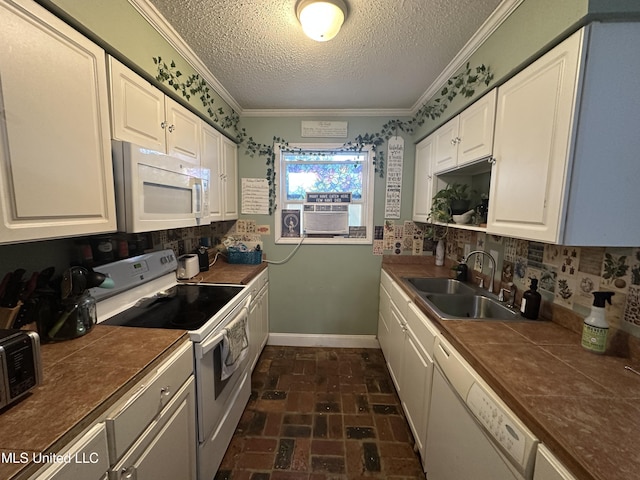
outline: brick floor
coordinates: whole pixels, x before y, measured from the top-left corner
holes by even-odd
[[[370,349],[287,347],[266,346],[252,376],[252,395],[214,480],[341,480],[364,479],[424,479],[420,461],[413,449],[413,440],[380,350]]]

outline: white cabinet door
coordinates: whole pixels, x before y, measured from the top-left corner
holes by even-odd
[[[4,243],[116,231],[115,202],[110,145],[108,97],[104,51],[32,1],[5,1],[0,4],[0,159],[0,243]]]
[[[197,166],[200,166],[200,135],[202,122],[197,116],[181,105],[169,97],[165,97],[166,139],[166,153],[170,155],[184,160]]]
[[[558,241],[568,167],[568,152],[575,105],[576,91],[583,35],[581,30],[514,77],[499,88],[495,133],[494,156],[496,161],[491,172],[490,197],[487,231],[491,233],[554,243]]]
[[[112,57],[109,57],[110,87],[110,94],[112,117],[112,135],[114,139],[133,143],[157,151],[165,152],[166,147],[165,138],[165,113],[164,94],[156,88]]]
[[[109,57],[110,91],[112,116],[111,127],[113,139],[129,142],[174,156],[197,166],[200,166],[200,141],[201,121],[199,117],[180,104],[164,94],[154,86],[112,57]]]
[[[424,460],[424,449],[426,440],[427,415],[433,367],[433,361],[425,356],[414,334],[408,328],[403,351],[403,369],[401,381],[402,394],[401,401],[418,450]]]
[[[382,351],[385,357],[388,359],[390,344],[390,332],[389,323],[391,319],[391,302],[390,295],[385,287],[381,282],[379,296],[379,312],[377,336]],[[384,271],[382,275],[386,275]]]
[[[459,116],[456,116],[433,133],[434,154],[433,167],[434,173],[436,173],[456,167],[457,163],[457,147],[459,123]]]
[[[93,426],[67,448],[62,451],[54,453],[74,460],[69,462],[42,462],[49,464],[29,479],[31,480],[76,480],[80,479],[93,480],[103,479],[109,468],[109,459],[107,447],[107,437],[104,423],[100,423]]]
[[[494,89],[438,129],[432,134],[434,146],[433,163],[433,172],[438,174],[492,155],[496,106],[496,90]]]
[[[223,198],[222,176],[221,141],[222,135],[214,128],[202,121],[201,144],[201,166],[210,170],[210,184],[209,203],[210,221],[213,222],[223,220],[223,207],[224,197]]]
[[[402,373],[403,363],[403,351],[405,339],[405,335],[406,321],[396,306],[392,301],[391,306],[391,312],[389,321],[388,346],[388,353],[386,356],[387,366],[399,396],[403,396],[402,386],[400,382]]]
[[[533,480],[576,480],[576,477],[571,474],[568,470],[548,449],[545,445],[541,443],[538,446],[533,475]]]
[[[130,449],[120,462],[114,467],[111,473],[111,478],[121,480],[132,478],[139,480],[156,480],[162,478],[173,479],[196,480],[197,476],[196,457],[196,420],[195,389],[194,380],[191,376],[188,381],[183,385],[169,403]]]
[[[238,198],[237,145],[232,141],[223,136],[222,142],[223,176],[223,183],[222,181],[224,202],[223,205],[223,220],[238,219]]]
[[[433,151],[434,145],[433,136],[429,136],[416,145],[416,152],[414,176],[414,187],[413,210],[412,219],[417,222],[421,222],[425,223],[429,221],[429,216],[431,208],[433,192],[433,180],[432,169]]]
[[[460,166],[491,155],[493,151],[493,145],[496,105],[496,89],[493,90],[462,112],[459,116],[459,129],[457,145],[457,165]]]

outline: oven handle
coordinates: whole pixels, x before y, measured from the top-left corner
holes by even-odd
[[[199,360],[203,358],[213,349],[221,342],[226,332],[226,328],[223,328],[219,333],[195,346],[195,355]],[[237,316],[233,318],[239,318],[243,316],[248,316],[249,307],[252,299],[252,295],[249,295]],[[230,323],[231,319],[228,323],[226,324]]]

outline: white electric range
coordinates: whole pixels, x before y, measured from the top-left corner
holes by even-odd
[[[177,261],[173,250],[164,250],[145,254],[94,268],[114,280],[115,288],[111,290],[96,288],[91,290],[91,294],[96,298],[98,323],[129,327],[183,329],[187,331],[193,344],[197,400],[198,462],[198,479],[213,479],[250,395],[250,370],[247,366],[247,355],[235,356],[233,365],[228,365],[224,343],[227,332],[238,325],[246,325],[251,297],[245,285],[178,282],[176,275]]]

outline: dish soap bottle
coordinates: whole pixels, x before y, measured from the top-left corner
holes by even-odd
[[[530,289],[524,292],[523,295],[520,308],[521,314],[525,318],[534,320],[538,319],[539,312],[541,301],[541,294],[537,290],[538,280],[534,278],[531,279]]]
[[[581,344],[584,348],[592,352],[600,354],[605,352],[607,344],[608,324],[605,318],[605,301],[611,303],[611,298],[615,292],[593,291],[594,299],[590,315],[584,319]]]

